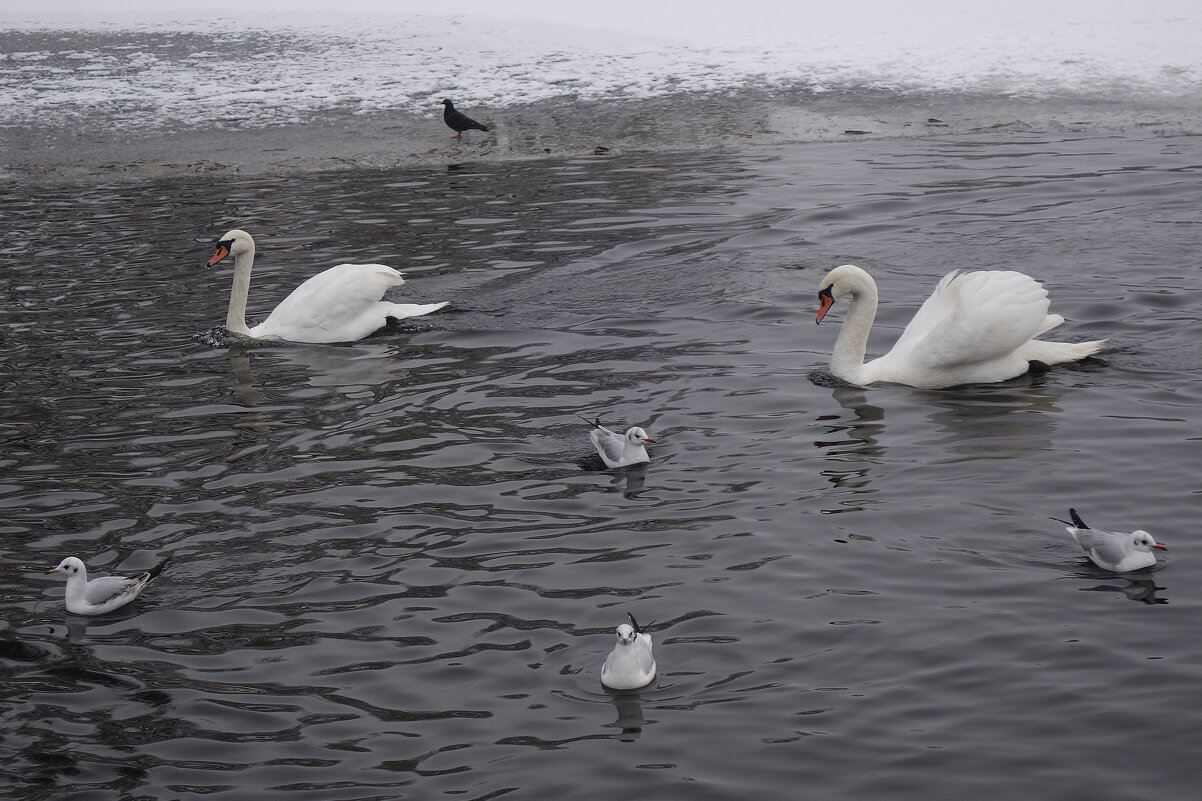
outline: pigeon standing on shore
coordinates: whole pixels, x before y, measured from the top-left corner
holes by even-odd
[[[487,132],[489,128],[459,112],[454,106],[450,99],[444,99],[444,121],[449,127],[457,132],[454,139],[460,140],[464,131],[473,129]]]

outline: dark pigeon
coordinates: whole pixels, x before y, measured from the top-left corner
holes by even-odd
[[[464,131],[473,129],[484,131],[489,131],[488,127],[468,117],[454,108],[452,101],[449,99],[444,99],[444,121],[449,127],[457,132],[455,139],[460,140]]]

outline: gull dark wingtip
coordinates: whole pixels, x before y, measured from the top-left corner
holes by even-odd
[[[1076,528],[1083,529],[1089,529],[1088,525],[1083,521],[1074,508],[1070,508],[1069,510],[1071,522]]]
[[[171,555],[167,555],[158,565],[147,571],[148,581],[154,579],[160,574],[171,559]]]

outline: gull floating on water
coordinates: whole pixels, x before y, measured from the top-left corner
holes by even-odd
[[[590,439],[607,468],[618,468],[651,461],[644,445],[648,443],[656,443],[641,427],[630,427],[623,436],[603,426],[598,419],[590,421],[586,418],[580,417],[594,427],[589,433]]]
[[[629,690],[644,687],[655,679],[656,665],[652,652],[652,638],[640,627],[632,614],[628,613],[630,624],[622,624],[617,627],[617,642],[613,650],[606,659],[601,672],[601,680],[603,685],[611,689],[620,690]]]
[[[1130,532],[1107,532],[1089,528],[1074,509],[1069,508],[1071,523],[1055,518],[1058,522],[1065,523],[1068,531],[1096,565],[1106,570],[1117,572],[1127,572],[1155,566],[1156,560],[1153,549],[1166,550],[1165,546],[1157,543],[1148,532],[1141,530]]]
[[[85,564],[78,557],[67,557],[56,567],[46,573],[65,573],[67,578],[65,605],[69,612],[81,615],[99,615],[118,609],[134,600],[146,585],[161,572],[167,560],[148,571],[126,576],[106,576],[88,580]]]

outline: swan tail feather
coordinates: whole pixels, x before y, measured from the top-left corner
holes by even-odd
[[[1048,314],[1040,327],[1035,333],[1032,338],[1042,335],[1064,323],[1064,318],[1058,314]]]
[[[1107,340],[1101,340],[1079,343],[1052,342],[1036,340],[1032,340],[1024,345],[1019,351],[1022,358],[1028,361],[1038,361],[1050,365],[1080,360],[1093,355],[1101,351]]]
[[[392,318],[401,319],[429,314],[445,307],[450,302],[442,302],[433,304],[411,304],[391,303],[387,316]]]

